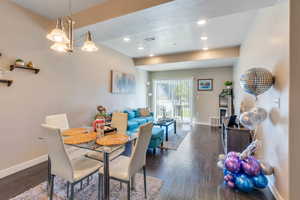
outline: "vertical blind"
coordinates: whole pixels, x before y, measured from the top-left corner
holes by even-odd
[[[171,118],[175,118],[176,120],[185,121],[190,121],[192,118],[192,93],[193,89],[192,80],[154,80],[153,85],[154,83],[154,110],[157,118],[161,118],[165,111],[166,116]]]

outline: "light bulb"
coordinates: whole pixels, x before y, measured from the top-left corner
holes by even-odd
[[[54,42],[65,43],[69,43],[70,41],[63,29],[63,27],[61,19],[59,19],[61,18],[57,19],[57,23],[56,28],[55,28],[48,34],[47,34],[46,38]]]
[[[95,44],[94,42],[90,41],[85,41],[84,44],[81,49],[83,50],[81,51],[93,52],[98,50],[98,48]]]
[[[81,51],[93,52],[98,51],[98,47],[96,45],[92,40],[92,37],[90,31],[87,32],[86,40],[83,45],[81,49],[83,50]]]
[[[68,47],[67,46],[66,44],[62,43],[54,43],[50,48],[55,51],[60,52],[64,52],[62,53],[67,52]]]

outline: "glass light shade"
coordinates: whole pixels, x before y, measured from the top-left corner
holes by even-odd
[[[98,47],[96,46],[94,42],[90,41],[85,41],[84,44],[81,49],[84,51],[91,52],[98,51]]]
[[[65,32],[61,29],[56,28],[54,29],[46,36],[47,38],[48,39],[54,42],[65,43],[69,43],[69,40]]]
[[[65,43],[54,43],[50,48],[55,51],[60,52],[67,52],[68,47],[67,46]]]
[[[98,48],[92,40],[92,36],[89,30],[86,35],[86,39],[81,49],[83,50],[81,51],[93,52],[98,51]]]
[[[47,34],[46,38],[54,42],[65,43],[69,43],[70,41],[65,32],[63,28],[62,20],[63,19],[59,18],[57,20],[56,28],[52,30],[49,34]]]

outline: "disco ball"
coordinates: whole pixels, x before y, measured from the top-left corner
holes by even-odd
[[[244,91],[250,94],[257,96],[265,92],[273,86],[274,80],[273,76],[271,72],[263,68],[251,68],[243,74],[241,75],[240,82],[241,87],[245,90]]]

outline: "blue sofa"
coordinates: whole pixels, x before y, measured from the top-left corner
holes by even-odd
[[[130,110],[123,110],[125,111],[123,112],[128,114],[128,119],[127,134],[130,135],[136,132],[139,127],[140,126],[146,123],[155,121],[154,120],[153,113],[150,114],[152,115],[145,117],[141,116],[139,110],[137,109],[134,109]],[[162,128],[154,127],[153,127],[152,131],[152,135],[151,140],[149,145],[149,149],[153,149],[154,154],[155,154],[156,148],[160,146],[161,145],[163,141],[164,131]]]

